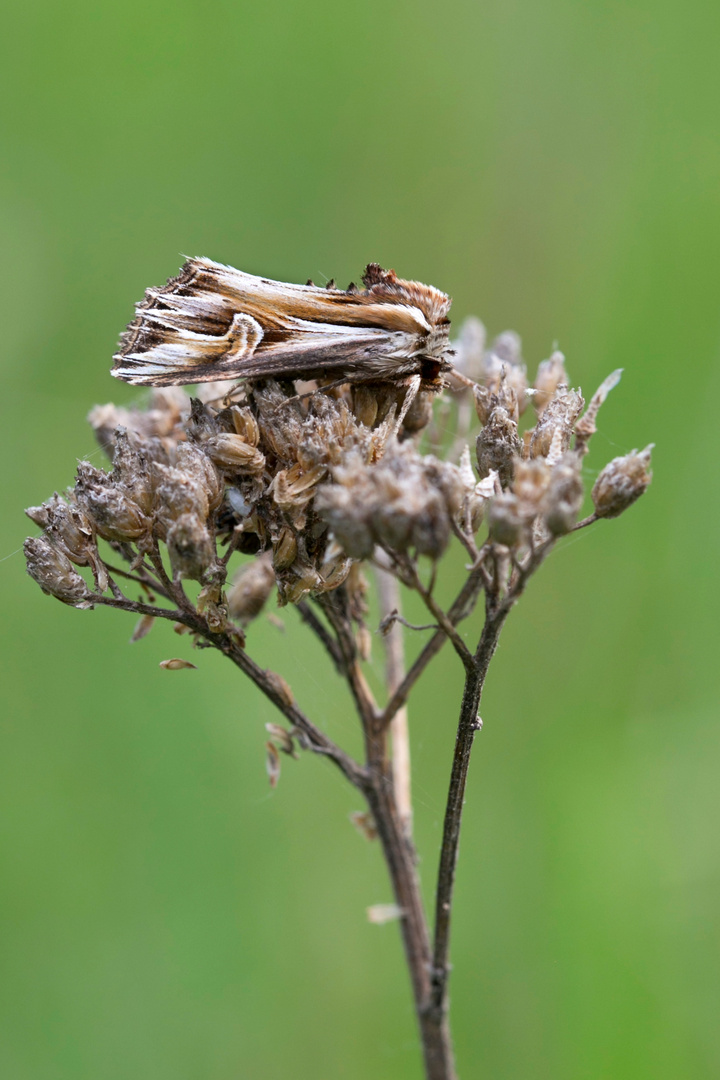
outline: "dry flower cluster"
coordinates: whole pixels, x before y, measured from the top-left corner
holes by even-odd
[[[449,927],[462,804],[482,685],[505,618],[558,538],[604,517],[616,517],[641,495],[649,483],[650,447],[612,460],[593,483],[591,515],[578,522],[585,495],[583,462],[601,405],[621,375],[613,372],[586,406],[581,394],[571,386],[559,351],[541,364],[530,388],[516,335],[504,333],[487,348],[481,323],[469,319],[455,344],[455,366],[477,385],[451,387],[436,401],[421,392],[403,418],[404,386],[384,383],[320,390],[267,380],[239,387],[212,383],[191,399],[181,388],[155,389],[144,410],[99,405],[88,418],[113,463],[109,472],[80,461],[74,487],[26,513],[43,532],[25,543],[28,571],[45,593],[78,608],[108,605],[140,615],[133,639],[144,636],[157,618],[169,619],[199,645],[216,647],[246,673],[280,710],[288,725],[269,724],[268,771],[273,786],[279,777],[280,756],[306,749],[329,756],[366,798],[368,809],[355,819],[367,836],[379,836],[392,880],[413,988],[428,1077],[445,1080],[455,1075],[447,1019]],[[416,680],[448,639],[463,663],[465,681],[451,772],[437,890],[434,935],[430,931],[419,890],[411,828],[407,751],[402,723],[405,703]],[[356,762],[299,708],[283,676],[257,666],[246,646],[246,632],[275,589],[280,605],[294,605],[350,687],[365,737],[366,760]],[[388,701],[376,703],[361,669],[371,641],[364,565],[376,565],[388,662]],[[429,613],[431,635],[407,672],[402,662],[399,584],[418,593]],[[467,569],[464,585],[450,607],[442,608],[434,594],[435,569],[453,536],[463,545]],[[458,627],[484,594],[485,621],[475,649]],[[232,555],[248,556],[228,581]],[[201,584],[194,600],[182,583],[188,579]],[[169,669],[195,665],[172,658],[162,664]],[[522,426],[521,417],[531,406],[536,422]],[[473,455],[468,437],[478,421]],[[387,739],[393,731],[394,762]]]

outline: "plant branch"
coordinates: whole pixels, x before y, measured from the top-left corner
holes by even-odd
[[[402,682],[405,674],[404,640],[401,617],[398,613],[400,605],[400,592],[398,580],[390,573],[376,566],[376,577],[380,610],[383,622],[395,616],[383,637],[386,662],[386,681],[388,693],[392,694]],[[412,834],[412,816],[410,748],[407,710],[405,706],[398,709],[390,724],[392,744],[392,763],[394,790],[398,811],[405,836],[409,839]]]
[[[384,728],[388,725],[399,708],[405,704],[414,685],[434,657],[442,648],[448,639],[444,630],[439,629],[425,645],[409,669],[405,677],[392,695],[383,712],[380,723]],[[448,619],[454,626],[472,613],[478,597],[484,585],[486,572],[483,564],[479,563],[473,568],[447,613]]]
[[[432,595],[431,591],[425,588],[420,579],[415,566],[411,561],[407,559],[406,568],[407,572],[412,581],[412,587],[416,590],[442,630],[451,642],[462,662],[467,672],[473,668],[474,662],[472,654],[458,632],[452,620],[437,603]]]
[[[488,609],[484,627],[474,659],[473,669],[467,672],[456,738],[445,816],[436,894],[435,927],[432,969],[432,985],[429,1009],[437,1024],[441,1024],[447,1013],[447,986],[449,971],[449,950],[451,911],[466,782],[474,738],[481,726],[478,715],[478,710],[483,687],[489,664],[496,648],[500,632],[509,609],[504,608],[497,610]]]

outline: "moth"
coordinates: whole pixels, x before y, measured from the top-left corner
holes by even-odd
[[[413,390],[439,391],[444,385],[443,374],[452,369],[448,340],[450,297],[432,286],[398,278],[395,273],[371,262],[364,271],[362,289],[352,284],[344,291],[331,284],[325,286],[287,284],[248,274],[204,258],[190,258],[165,287],[148,289],[143,300],[136,305],[136,317],[123,334],[111,374],[134,385],[167,386],[237,378],[317,379],[356,383],[408,381]]]

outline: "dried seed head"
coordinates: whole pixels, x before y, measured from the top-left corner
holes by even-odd
[[[155,464],[155,488],[154,503],[157,534],[163,537],[174,521],[187,514],[192,515],[206,522],[209,515],[209,502],[208,493],[205,486],[194,471],[188,472],[183,469]]]
[[[215,561],[215,546],[207,526],[197,515],[190,513],[180,515],[177,520],[171,523],[167,531],[166,542],[173,572],[180,578],[200,581],[208,569]]]
[[[245,474],[257,476],[261,475],[265,467],[265,457],[256,447],[247,442],[242,435],[231,433],[222,433],[208,437],[204,442],[204,447],[215,465],[229,475]]]
[[[522,520],[517,496],[510,492],[503,492],[492,500],[488,515],[488,525],[490,538],[498,543],[510,548],[514,547],[518,542],[522,534]]]
[[[575,450],[581,454],[586,452],[588,441],[596,430],[596,419],[600,408],[610,392],[619,382],[622,375],[622,369],[617,369],[606,378],[593,396],[584,414],[577,422],[575,429],[576,437]]]
[[[286,569],[291,566],[297,556],[298,548],[297,540],[295,532],[289,526],[283,526],[278,537],[274,542],[273,547],[273,566],[276,571],[281,571]]]
[[[557,461],[568,448],[573,432],[575,423],[584,406],[584,400],[579,392],[560,387],[552,398],[547,404],[529,438],[529,456],[534,458],[539,456],[548,457],[551,453]]]
[[[551,482],[552,471],[544,459],[535,459],[530,461],[518,460],[512,489],[517,498],[517,507],[520,518],[526,524],[530,524],[539,512],[542,503]]]
[[[505,331],[496,337],[484,358],[484,382],[493,393],[497,394],[501,404],[517,419],[517,415],[523,413],[527,405],[527,378],[526,367],[523,361],[521,339],[514,331]],[[509,406],[510,400],[514,400],[514,409]]]
[[[46,594],[53,595],[64,603],[83,609],[91,608],[93,606],[90,592],[83,579],[77,572],[68,557],[60,551],[45,537],[26,538],[24,549],[28,573]]]
[[[536,391],[533,397],[533,403],[538,415],[542,414],[550,400],[554,397],[559,388],[569,386],[569,380],[565,366],[565,358],[562,352],[554,351],[548,360],[542,361],[539,366],[534,386]]]
[[[271,554],[267,552],[260,555],[241,568],[235,576],[227,595],[228,610],[231,617],[242,625],[245,626],[260,614],[275,584],[275,577],[271,562]]]
[[[150,534],[151,521],[142,509],[111,476],[85,462],[79,462],[75,490],[76,503],[92,522],[95,530],[103,539],[122,542],[138,540]]]
[[[483,323],[475,317],[470,316],[464,321],[460,328],[459,338],[454,342],[455,355],[453,366],[462,373],[475,382],[480,382],[484,375],[484,359],[487,334]]]
[[[224,494],[224,484],[218,471],[207,453],[199,446],[191,442],[183,442],[177,448],[175,459],[175,467],[203,490],[207,497],[209,514],[214,514],[221,505]]]
[[[542,514],[545,525],[552,535],[561,536],[570,531],[575,523],[583,501],[584,493],[581,475],[581,461],[577,452],[568,451],[560,462],[551,469],[550,481],[542,503]]]
[[[433,403],[435,395],[430,392],[421,392],[417,393],[402,422],[402,431],[409,435],[415,434],[423,430],[431,422],[433,411]]]
[[[505,408],[499,406],[493,409],[486,425],[477,437],[476,450],[480,479],[484,478],[493,470],[497,472],[502,486],[506,487],[511,483],[515,467],[515,462],[521,451],[521,444],[518,434],[517,422],[511,418]]]
[[[592,497],[597,517],[617,517],[642,495],[653,477],[648,468],[654,444],[650,444],[642,451],[634,450],[627,455],[613,459],[601,472],[592,490]]]
[[[260,431],[257,421],[250,408],[233,405],[218,419],[226,417],[232,424],[232,430],[244,440],[250,446],[257,447],[260,440]]]

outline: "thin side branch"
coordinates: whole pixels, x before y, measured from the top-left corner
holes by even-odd
[[[387,727],[395,714],[407,701],[413,687],[435,655],[441,650],[448,639],[444,630],[438,629],[422,650],[409,669],[405,677],[391,697],[386,706],[380,721],[382,727]],[[455,625],[470,615],[474,609],[478,598],[484,586],[487,573],[482,563],[478,563],[472,570],[447,613],[448,620]]]

